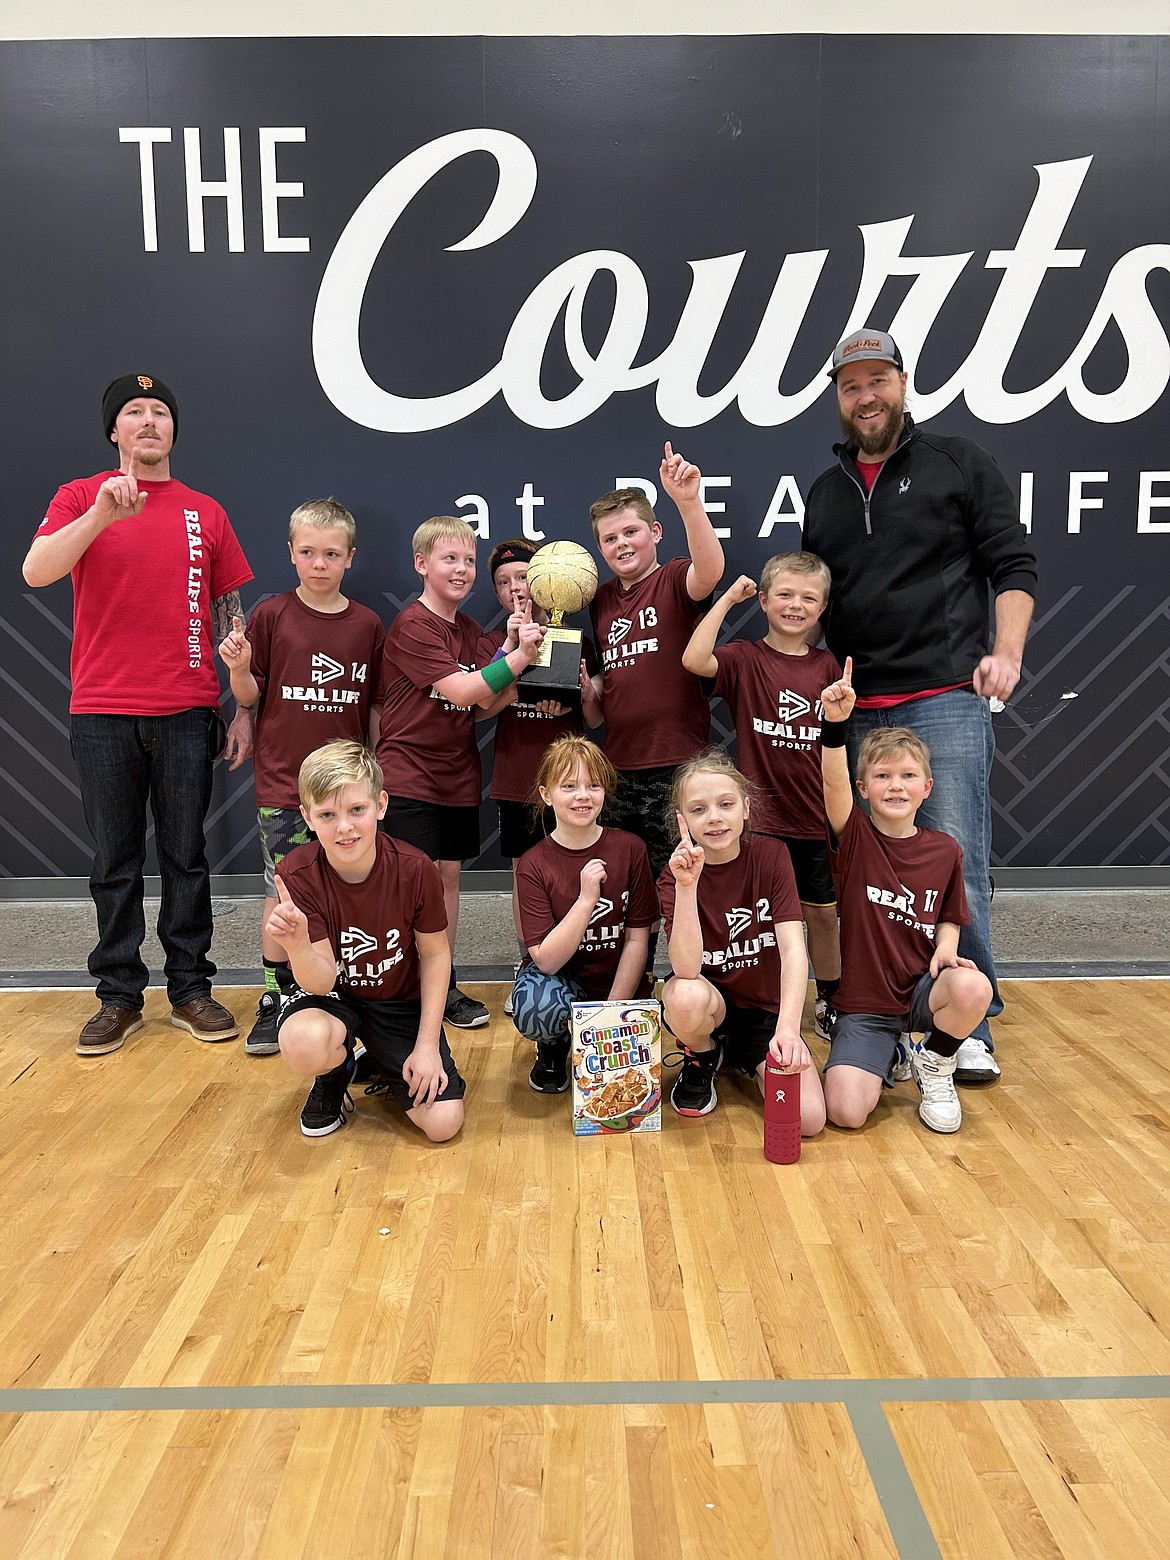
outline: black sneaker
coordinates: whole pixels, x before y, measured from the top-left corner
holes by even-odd
[[[670,1098],[673,1109],[682,1116],[703,1116],[713,1111],[718,1103],[714,1077],[721,1063],[721,1048],[718,1044],[706,1051],[694,1052],[684,1045],[680,1047],[683,1064],[672,1088]]]
[[[443,1020],[455,1027],[467,1029],[475,1028],[487,1025],[491,1017],[488,1008],[481,1002],[468,996],[455,986],[448,991]]]
[[[814,1031],[819,1038],[826,1043],[831,1043],[832,1037],[832,1027],[835,1022],[835,1013],[828,999],[819,995],[815,998],[814,1009]]]
[[[356,1065],[353,1055],[348,1052],[345,1061],[330,1072],[316,1078],[301,1113],[301,1130],[303,1135],[314,1138],[329,1135],[345,1125],[345,1114],[355,1109],[348,1087]]]
[[[278,1053],[279,1047],[277,1032],[281,1000],[278,993],[264,989],[259,1000],[256,1019],[245,1041],[245,1052],[250,1055],[269,1055]]]
[[[569,1083],[567,1064],[569,1047],[565,1041],[537,1041],[536,1046],[537,1056],[529,1075],[530,1086],[534,1091],[546,1094],[558,1094],[566,1091]]]

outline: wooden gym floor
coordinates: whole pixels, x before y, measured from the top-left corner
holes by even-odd
[[[204,1046],[169,1025],[162,992],[147,993],[147,1027],[118,1054],[82,1063],[71,1046],[93,1003],[89,992],[0,993],[0,1556],[54,1560],[354,1557],[829,1557],[1165,1557],[1170,1523],[1170,982],[1010,983],[998,1034],[1005,1081],[986,1091],[963,1090],[963,1132],[938,1138],[919,1126],[912,1086],[896,1088],[863,1133],[825,1132],[792,1168],[763,1161],[760,1105],[746,1084],[722,1083],[720,1110],[702,1122],[667,1116],[661,1136],[573,1140],[566,1103],[528,1090],[529,1049],[499,1012],[504,986],[477,988],[494,1005],[491,1027],[452,1037],[469,1084],[467,1128],[456,1142],[436,1149],[369,1097],[342,1133],[308,1142],[296,1126],[304,1087],[274,1059],[246,1058],[242,1045]],[[255,992],[226,992],[243,1023]]]

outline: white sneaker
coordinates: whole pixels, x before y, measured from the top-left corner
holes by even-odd
[[[955,1082],[964,1086],[978,1085],[996,1082],[1000,1075],[1000,1067],[982,1039],[969,1037],[962,1042],[956,1055]]]
[[[910,1053],[913,1046],[911,1034],[903,1031],[896,1042],[894,1058],[890,1076],[893,1083],[902,1083],[910,1080],[912,1076]]]
[[[505,998],[502,1009],[503,1016],[512,1017],[514,1012],[513,1005],[513,990],[515,982],[520,972],[521,964],[517,963],[514,967],[512,980],[512,984]]]
[[[953,1133],[960,1129],[962,1118],[961,1108],[954,1084],[955,1056],[945,1057],[921,1047],[911,1053],[911,1064],[913,1076],[922,1096],[919,1107],[919,1117],[930,1130],[940,1133]]]

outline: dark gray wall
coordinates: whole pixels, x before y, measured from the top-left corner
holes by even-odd
[[[1,576],[0,873],[6,876],[84,875],[89,851],[67,746],[69,584],[29,593],[18,563],[57,483],[106,465],[97,409],[102,386],[118,372],[155,372],[177,390],[183,413],[175,473],[225,503],[257,574],[246,603],[292,581],[282,538],[290,509],[304,498],[334,491],[359,517],[353,593],[389,616],[414,591],[407,538],[419,520],[475,493],[489,504],[491,540],[517,532],[525,484],[546,501],[530,511],[547,535],[588,541],[587,503],[620,477],[654,476],[664,436],[728,486],[708,494],[726,505],[729,569],[751,571],[799,536],[790,520],[759,535],[782,477],[802,493],[828,460],[837,418],[822,364],[855,310],[894,328],[913,362],[918,413],[988,446],[1029,503],[1043,586],[1023,685],[998,723],[996,857],[1008,865],[1151,865],[1170,860],[1166,739],[1170,526],[1167,408],[1170,236],[1165,38],[811,37],[34,42],[0,45],[0,127],[6,353],[3,386],[9,548]],[[183,127],[199,127],[204,179],[224,177],[224,126],[240,129],[243,252],[229,252],[225,201],[208,200],[204,252],[190,252]],[[216,872],[255,870],[250,774],[220,775],[210,834]],[[339,317],[364,285],[359,348],[371,386],[414,401],[447,395],[503,368],[466,416],[402,405],[384,415],[359,406],[358,360]],[[305,187],[278,205],[280,232],[310,241],[295,253],[264,246],[259,127],[303,127],[306,139],[279,145],[277,178]],[[119,130],[169,127],[172,141],[154,147],[157,249],[145,247],[139,151]],[[391,230],[371,191],[394,168],[400,186],[428,154],[434,167]],[[549,274],[573,260],[579,287],[565,311]],[[1079,484],[1101,506],[1070,513],[1070,473],[1108,473]],[[457,249],[492,206],[499,231],[479,248]],[[446,161],[432,143],[460,132],[480,147]],[[370,213],[368,282],[351,218]],[[470,606],[486,622],[495,604],[482,580]],[[665,505],[668,556],[682,536]],[[747,611],[731,632],[758,631]]]

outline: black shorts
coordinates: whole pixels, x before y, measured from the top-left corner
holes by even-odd
[[[835,891],[829,861],[828,845],[825,839],[807,839],[776,835],[789,851],[799,898],[802,904],[819,907],[832,906],[836,903]]]
[[[448,860],[462,861],[474,858],[480,854],[480,806],[452,806],[390,795],[386,816],[381,825],[389,835],[420,848],[432,861]]]
[[[762,1010],[737,1006],[723,995],[726,1011],[723,1021],[714,1028],[712,1036],[723,1048],[723,1064],[729,1064],[749,1076],[754,1076],[759,1065],[765,1059],[778,1022],[777,1014]]]
[[[402,1071],[403,1064],[414,1048],[417,1038],[421,1004],[415,1001],[369,1000],[334,991],[323,996],[296,991],[281,1006],[278,1029],[294,1014],[305,1009],[320,1009],[341,1019],[346,1026],[347,1041],[362,1040],[377,1070],[385,1077],[394,1100],[405,1111],[413,1105]],[[440,1030],[440,1056],[448,1084],[436,1097],[436,1102],[463,1098],[466,1086],[449,1049],[445,1033]]]
[[[678,842],[677,822],[671,806],[671,793],[676,765],[618,772],[616,797],[607,800],[600,819],[603,825],[632,833],[645,842],[655,882],[661,874]]]
[[[543,840],[556,826],[555,816],[551,808],[544,808],[543,823],[533,823],[531,804],[508,800],[497,800],[499,822],[499,848],[502,855],[511,860],[517,859]]]

